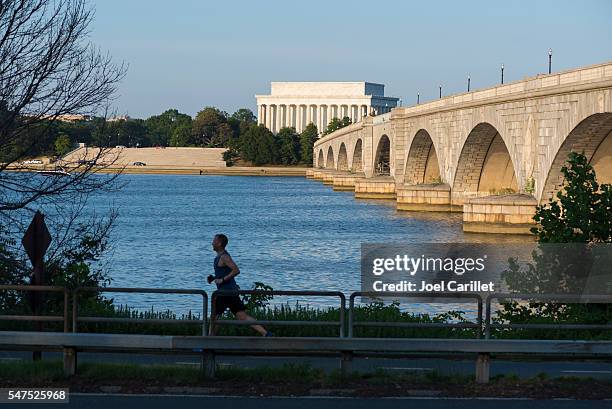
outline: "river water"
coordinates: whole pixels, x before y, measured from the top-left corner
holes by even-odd
[[[278,290],[339,290],[347,294],[360,289],[360,244],[365,243],[484,242],[526,241],[525,237],[462,233],[461,214],[413,212],[397,212],[394,201],[356,200],[351,192],[336,192],[319,182],[297,177],[199,176],[181,175],[121,175],[120,180],[127,183],[120,191],[94,196],[89,209],[100,213],[112,207],[118,209],[119,216],[113,232],[113,248],[103,259],[113,286],[176,288],[201,288],[213,291],[204,278],[212,272],[213,252],[210,244],[214,233],[225,233],[229,238],[228,251],[242,270],[237,280],[242,289],[250,289],[254,282],[262,282]],[[201,300],[194,296],[181,296],[109,293],[118,304],[126,304],[139,309],[172,310],[179,313],[201,310]],[[334,299],[276,299],[281,302],[297,302],[318,306],[338,305]],[[421,309],[432,313],[436,308],[430,305],[420,305]]]

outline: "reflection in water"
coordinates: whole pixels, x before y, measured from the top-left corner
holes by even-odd
[[[242,270],[237,279],[243,289],[251,288],[253,282],[259,281],[280,290],[339,290],[346,294],[360,289],[360,246],[362,242],[383,243],[462,242],[517,242],[531,240],[527,237],[463,233],[460,213],[398,212],[394,201],[378,200],[355,200],[352,192],[336,192],[318,182],[296,177],[200,176],[168,175],[122,175],[120,179],[129,182],[120,192],[96,196],[88,210],[103,211],[113,205],[119,210],[119,216],[114,233],[114,248],[106,260],[113,286],[214,289],[206,284],[205,277],[211,273],[214,254],[209,243],[215,233],[226,233],[229,238],[228,250]],[[196,297],[182,296],[109,294],[118,302],[141,308],[170,309],[181,313],[189,309],[199,312],[201,301]],[[310,299],[304,303],[322,305],[336,305],[336,301]],[[426,305],[422,307],[431,310],[432,306]]]

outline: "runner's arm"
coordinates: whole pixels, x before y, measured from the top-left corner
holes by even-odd
[[[236,276],[240,273],[240,271],[238,267],[231,257],[230,255],[224,254],[223,256],[222,254],[220,261],[220,265],[221,263],[225,266],[230,267],[231,270],[230,273],[225,276],[224,280],[227,281]]]

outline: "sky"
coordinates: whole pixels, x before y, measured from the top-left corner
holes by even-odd
[[[269,94],[271,81],[364,81],[384,83],[386,95],[401,98],[404,106],[413,105],[419,92],[422,102],[438,98],[438,86],[442,85],[444,95],[465,92],[469,74],[472,90],[493,86],[500,82],[500,65],[504,63],[504,82],[509,82],[548,72],[548,48],[553,50],[553,72],[612,61],[612,0],[566,0],[495,1],[486,0],[410,1],[313,0],[294,2],[290,1],[124,0],[90,0],[96,16],[91,28],[90,41],[128,66],[128,73],[119,88],[115,107],[116,113],[143,118],[174,108],[193,116],[205,106],[215,106],[229,113],[243,107],[256,111],[255,94]]]

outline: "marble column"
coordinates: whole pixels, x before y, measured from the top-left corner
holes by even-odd
[[[276,133],[280,130],[280,125],[281,123],[280,118],[281,120],[280,109],[280,105],[277,104],[275,107],[275,128],[273,132]]]
[[[288,128],[289,127],[295,127],[293,120],[294,116],[294,110],[295,106],[293,105],[288,105],[287,115],[287,119],[286,119]]]
[[[296,131],[301,133],[303,129],[302,126],[302,107],[301,105],[297,105],[296,108],[296,114],[295,118],[296,124]]]
[[[322,105],[318,105],[317,108],[317,116],[318,128],[319,132],[323,132],[325,130],[324,119],[324,115],[325,107]]]
[[[287,126],[288,118],[287,109],[287,105],[285,104],[286,105],[281,105],[281,115],[280,119],[281,121],[281,125],[279,129],[283,129],[282,128]]]
[[[265,120],[264,125],[269,129],[271,129],[272,117],[272,107],[269,103],[267,106],[266,104]]]

